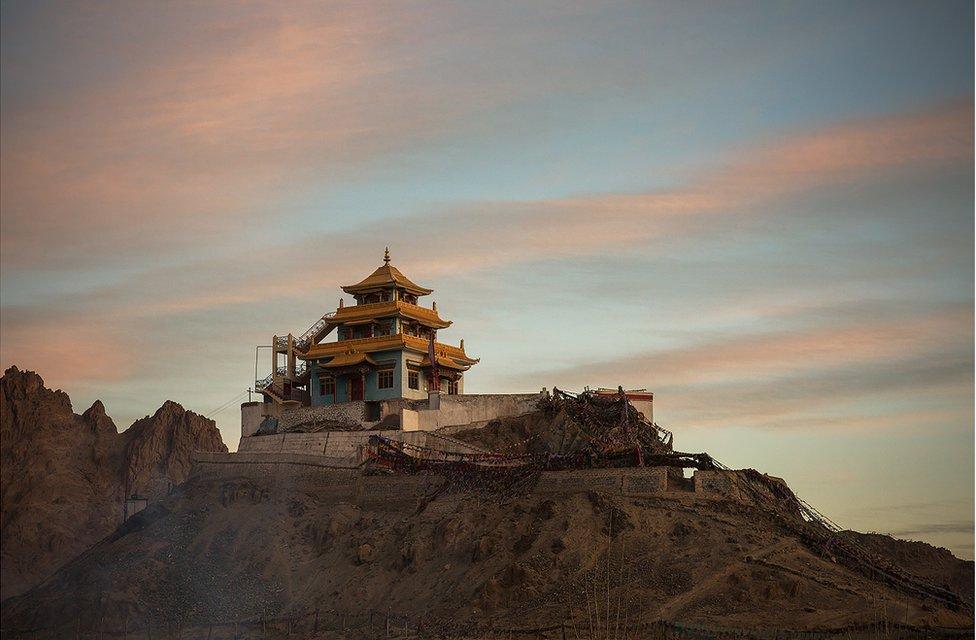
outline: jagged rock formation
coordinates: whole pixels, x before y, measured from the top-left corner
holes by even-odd
[[[188,411],[174,402],[167,402],[152,416],[141,419],[121,434],[98,400],[80,416],[73,412],[69,397],[64,392],[47,389],[39,374],[10,367],[0,379],[0,541],[2,545],[2,599],[23,592],[110,533],[122,522],[124,496],[137,492],[153,501],[162,498],[172,486],[187,479],[192,450],[227,451],[214,422]]]
[[[181,405],[167,400],[153,416],[140,419],[124,432],[126,439],[124,472],[125,486],[151,498],[161,497],[168,489],[168,485],[181,483],[190,473],[192,451],[227,451],[214,422],[192,412],[186,411]]]

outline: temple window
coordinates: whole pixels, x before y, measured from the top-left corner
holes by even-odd
[[[410,389],[419,390],[419,371],[408,371],[408,386]]]
[[[448,395],[458,395],[458,380],[451,380],[448,384]]]
[[[378,370],[378,389],[392,389],[394,386],[394,382],[393,369]]]
[[[329,376],[327,377],[323,377],[319,379],[319,391],[322,396],[335,396],[335,381],[334,377]]]

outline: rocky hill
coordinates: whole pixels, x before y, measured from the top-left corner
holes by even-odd
[[[72,559],[32,590],[4,601],[1,620],[4,633],[32,637],[427,637],[468,638],[527,637],[648,637],[647,623],[694,630],[689,637],[714,637],[723,629],[844,630],[843,637],[891,637],[892,624],[972,631],[973,565],[937,548],[880,536],[840,532],[895,564],[959,595],[964,604],[908,593],[883,576],[839,561],[836,544],[816,546],[782,515],[759,502],[696,490],[697,481],[653,467],[638,469],[574,468],[554,472],[556,481],[544,484],[542,472],[484,484],[465,476],[395,473],[377,466],[338,469],[316,459],[285,457],[272,463],[259,456],[201,456],[190,466],[192,450],[225,450],[211,424],[171,403],[119,435],[99,404],[77,417],[63,393],[46,390],[36,375],[10,370],[4,378],[4,572],[10,558],[25,577],[31,561],[42,562],[60,544],[73,543]],[[576,442],[566,412],[542,411],[455,435],[497,449],[528,451],[542,442]],[[657,474],[666,481],[651,491],[607,490],[600,476],[619,472]],[[159,499],[118,528],[118,501],[125,491],[142,491]],[[106,527],[86,553],[78,534],[95,525]],[[12,459],[22,461],[7,477],[8,432]],[[22,460],[33,456],[40,460],[37,470]],[[880,623],[866,634],[849,630]],[[41,505],[26,512],[15,505]]]
[[[2,599],[25,591],[116,529],[122,520],[124,496],[136,493],[155,501],[165,496],[169,488],[186,480],[192,450],[227,451],[213,422],[168,401],[159,410],[120,433],[99,400],[80,415],[74,413],[69,397],[64,392],[48,389],[39,375],[12,367],[0,379],[0,541],[2,545]]]
[[[198,466],[187,482],[30,593],[4,603],[4,628],[63,632],[67,629],[167,629],[187,637],[231,637],[240,629],[261,637],[285,637],[288,631],[355,629],[357,634],[334,637],[387,637],[390,619],[400,631],[422,629],[432,637],[500,637],[487,629],[568,628],[568,637],[609,637],[608,620],[632,631],[618,637],[639,637],[634,628],[655,620],[707,628],[835,629],[876,622],[971,629],[971,613],[909,596],[862,572],[853,571],[812,550],[772,514],[740,501],[707,498],[685,490],[644,497],[585,490],[540,493],[531,487],[486,491],[453,487],[431,492],[437,478],[337,475],[300,464],[256,465],[256,471],[236,463]],[[905,547],[911,543],[879,538],[872,541],[881,553],[915,558],[920,567],[942,552]],[[972,602],[972,564],[953,558],[947,572],[960,575],[966,601]],[[947,575],[929,567],[932,578],[947,583]]]

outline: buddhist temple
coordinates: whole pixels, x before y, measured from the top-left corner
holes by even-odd
[[[441,318],[434,302],[430,308],[420,305],[420,299],[433,291],[414,283],[393,266],[387,248],[381,265],[361,282],[341,287],[356,302],[347,306],[341,299],[336,310],[326,314],[300,336],[275,336],[272,341],[273,361],[272,374],[256,383],[256,390],[265,396],[265,401],[294,406],[318,406],[354,401],[375,401],[397,399],[427,400],[431,391],[452,395],[463,393],[464,372],[480,361],[465,354],[463,339],[458,346],[437,342],[437,331],[451,326],[452,322]],[[336,341],[323,341],[335,331]]]

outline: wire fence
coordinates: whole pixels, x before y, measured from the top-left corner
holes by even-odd
[[[4,626],[0,633],[3,638],[98,640],[117,638],[125,640],[305,640],[335,638],[351,639],[415,638],[506,640],[524,639],[553,640],[626,640],[635,639],[668,640],[952,640],[974,637],[974,629],[942,629],[918,627],[881,620],[871,623],[821,630],[802,630],[718,627],[662,621],[624,623],[611,629],[587,629],[585,620],[568,619],[542,627],[518,627],[507,625],[502,621],[476,623],[442,620],[422,615],[400,615],[389,612],[369,611],[356,613],[316,610],[302,615],[249,619],[235,621],[187,622],[132,617],[109,622],[102,616],[79,618],[27,629]]]

